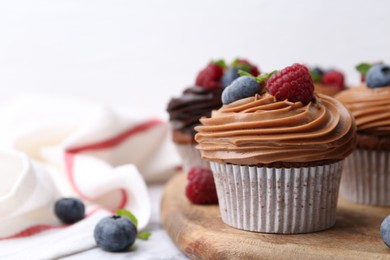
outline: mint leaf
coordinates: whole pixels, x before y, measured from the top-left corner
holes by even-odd
[[[236,60],[235,58],[231,64],[232,67],[236,67],[239,63],[239,58],[236,58]]]
[[[321,82],[321,80],[322,76],[316,71],[314,70],[310,70],[310,74],[312,78],[313,81],[316,82]]]
[[[264,85],[266,84],[266,80],[270,78],[273,75],[279,71],[277,70],[275,70],[270,73],[265,73],[260,75],[255,78],[258,83]]]
[[[149,232],[147,232],[143,231],[145,232],[140,232],[137,234],[137,238],[144,240],[148,240],[152,234]]]
[[[368,71],[373,65],[368,63],[361,63],[359,64],[355,67],[357,71],[361,73],[364,77],[366,75]]]
[[[237,58],[232,62],[231,67],[238,68],[236,69],[247,71],[247,72],[251,71],[252,67],[250,64],[244,63]]]
[[[237,68],[245,71],[249,71],[253,68],[249,65],[247,64],[239,64],[235,67]]]
[[[138,221],[136,217],[129,211],[125,209],[118,209],[116,212],[117,215],[129,218],[133,223],[136,227],[136,229],[138,225]]]
[[[248,76],[254,78],[255,78],[252,74],[244,70],[241,70],[241,68],[238,72],[239,75],[242,76]]]
[[[266,84],[266,80],[268,79],[274,74],[278,72],[279,71],[275,70],[270,73],[265,73],[260,75],[256,77],[255,77],[250,73],[246,71],[242,70],[239,70],[238,73],[241,76],[246,76],[254,78],[258,83],[264,85]]]
[[[213,61],[211,62],[218,66],[222,68],[223,69],[227,68],[226,67],[226,64],[224,60],[222,59],[218,59],[220,60]]]

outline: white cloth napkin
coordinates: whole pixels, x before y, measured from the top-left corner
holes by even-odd
[[[156,119],[147,119],[137,116],[124,116],[97,104],[66,99],[35,97],[28,96],[20,98],[0,108],[0,121],[2,126],[0,132],[0,173],[0,259],[12,258],[19,259],[47,259],[54,258],[88,249],[95,246],[92,234],[96,222],[120,208],[125,208],[133,212],[138,219],[140,230],[146,226],[150,218],[151,208],[145,180],[149,182],[164,181],[174,172],[180,161],[168,136],[168,124]],[[53,214],[53,205],[59,197],[80,197],[87,205],[87,217],[82,221],[74,225],[64,227]]]

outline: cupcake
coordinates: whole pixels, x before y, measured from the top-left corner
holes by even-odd
[[[365,76],[367,83],[362,83],[359,87],[355,87],[343,92],[336,96],[352,113],[355,119],[357,130],[357,148],[346,160],[345,167],[341,183],[340,194],[347,199],[358,203],[381,206],[390,206],[390,98],[390,65],[378,64],[371,67]]]
[[[193,128],[199,124],[199,118],[210,116],[212,110],[220,108],[222,105],[221,96],[223,89],[222,77],[225,82],[232,80],[240,75],[232,73],[239,69],[246,70],[259,73],[257,67],[253,65],[246,60],[240,59],[236,59],[228,68],[224,61],[220,60],[211,62],[202,70],[198,74],[195,81],[195,85],[185,89],[180,97],[171,99],[168,105],[167,110],[173,131],[172,138],[182,159],[184,172],[188,172],[193,167],[200,167],[209,168],[209,163],[201,159],[200,152],[194,148],[196,143],[194,137],[196,132]]]
[[[227,224],[236,228],[250,231],[272,233],[305,233],[327,229],[334,225],[335,221],[339,184],[344,160],[354,149],[356,135],[353,120],[348,110],[338,101],[328,96],[314,93],[314,85],[306,66],[295,64],[277,72],[256,77],[242,76],[225,89],[222,95],[223,106],[219,110],[213,111],[211,117],[200,119],[201,126],[195,127],[198,133],[195,137],[203,159],[210,161],[216,185],[222,220]]]
[[[341,71],[334,69],[326,70],[322,70],[324,69],[317,67],[315,67],[309,70],[312,77],[314,84],[315,88],[315,92],[331,96],[335,96],[338,93],[346,88],[345,85],[344,75]]]

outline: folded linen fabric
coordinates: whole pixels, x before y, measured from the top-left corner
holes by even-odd
[[[24,97],[0,108],[0,120],[5,125],[0,131],[0,147],[5,150],[0,152],[0,221],[0,259],[17,256],[21,257],[23,253],[17,249],[34,247],[34,255],[31,248],[25,252],[29,259],[42,259],[58,257],[91,248],[95,245],[91,233],[99,217],[106,216],[117,209],[125,208],[133,212],[139,220],[139,229],[144,228],[150,219],[151,209],[145,180],[149,182],[164,181],[171,175],[179,164],[179,160],[168,138],[168,125],[161,120],[130,117],[122,115],[96,104],[91,104],[62,99],[35,97]],[[79,223],[71,226],[65,226],[59,223],[53,212],[54,203],[59,197],[80,197],[87,205],[87,217]],[[66,238],[67,243],[66,250],[60,246],[45,250],[48,242],[64,236],[65,232],[78,234],[74,240]],[[90,236],[81,243],[79,237]]]

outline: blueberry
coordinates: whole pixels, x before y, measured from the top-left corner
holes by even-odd
[[[390,247],[390,215],[383,220],[383,221],[381,225],[380,232],[381,232],[381,236],[385,244],[389,247]]]
[[[368,71],[366,75],[366,82],[368,87],[371,88],[381,87],[388,86],[390,85],[390,66],[385,64],[379,64],[372,66]]]
[[[58,200],[55,204],[55,213],[56,215],[63,223],[68,224],[72,224],[79,221],[83,219],[85,215],[85,207],[83,203],[83,202],[76,198],[65,198]]]
[[[222,94],[222,100],[223,104],[228,104],[240,99],[253,96],[260,91],[260,87],[256,80],[254,78],[247,76],[242,76],[233,81],[229,86],[225,88]]]
[[[317,67],[315,67],[311,70],[313,71],[319,75],[321,76],[325,73],[324,72],[321,68]]]
[[[94,237],[96,242],[99,247],[106,251],[113,252],[119,252],[127,250],[134,244],[136,238],[137,232],[137,228],[129,218],[121,216],[112,216],[110,217],[106,217],[99,221],[94,230]]]
[[[236,79],[240,76],[238,72],[240,70],[237,68],[231,67],[233,68],[230,68],[226,69],[222,77],[222,83],[224,88],[226,88],[228,86]]]

